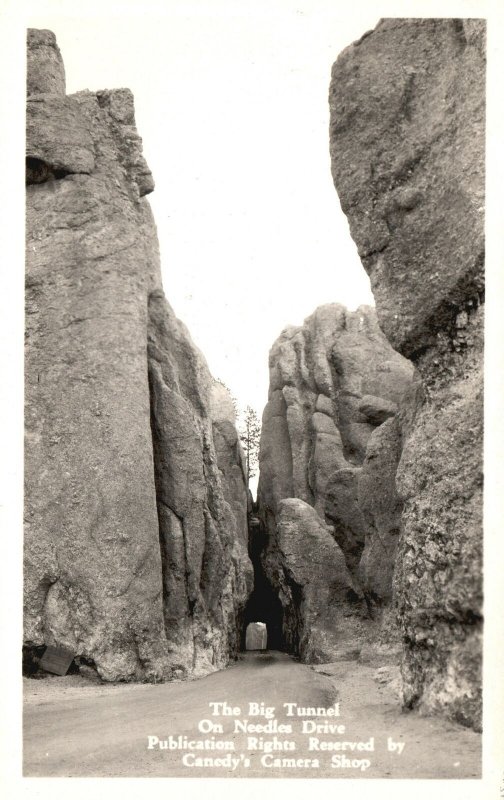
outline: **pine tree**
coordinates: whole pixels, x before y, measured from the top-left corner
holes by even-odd
[[[247,484],[249,484],[250,478],[254,477],[258,468],[259,458],[259,445],[260,441],[261,425],[257,414],[252,407],[247,406],[244,412],[239,429],[239,435],[244,451],[246,460]]]

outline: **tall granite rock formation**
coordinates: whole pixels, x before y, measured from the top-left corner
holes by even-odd
[[[261,437],[258,503],[268,542],[261,555],[263,571],[277,591],[284,607],[284,634],[288,646],[307,660],[331,660],[337,650],[364,636],[366,612],[382,608],[390,602],[395,552],[398,540],[400,507],[393,483],[400,449],[400,433],[396,418],[401,404],[415,382],[412,364],[392,349],[379,328],[374,310],[365,306],[352,313],[336,303],[318,308],[300,327],[287,327],[270,350],[270,377],[269,400],[264,412]],[[348,587],[346,592],[330,590],[331,580]],[[319,597],[331,597],[313,608],[313,588]],[[299,563],[304,558],[302,579]],[[295,583],[297,588],[291,592],[289,585]]]
[[[225,665],[239,645],[243,608],[252,584],[245,525],[247,498],[236,435],[212,403],[213,381],[203,358],[163,297],[156,231],[146,196],[154,187],[135,126],[133,96],[125,89],[65,95],[64,67],[53,33],[31,29],[28,35],[26,322],[26,424],[25,643],[29,649],[51,644],[65,647],[94,662],[101,676],[109,680],[153,680],[205,673]]]
[[[263,570],[282,605],[283,637],[287,650],[300,656],[302,661],[310,663],[325,662],[332,659],[334,653],[355,648],[355,643],[365,630],[365,607],[362,595],[348,569],[343,552],[314,508],[298,498],[287,498],[278,502],[275,526],[268,537],[266,547],[261,554]]]
[[[477,729],[481,723],[481,696],[482,424],[485,60],[485,23],[480,20],[436,19],[385,20],[340,55],[333,68],[330,92],[332,173],[343,209],[374,292],[380,325],[394,348],[412,360],[423,380],[401,420],[401,455],[395,484],[403,506],[394,582],[395,602],[404,644],[403,682],[406,705],[439,712]]]

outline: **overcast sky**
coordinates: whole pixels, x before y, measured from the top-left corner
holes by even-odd
[[[261,414],[267,398],[269,348],[286,324],[299,324],[321,303],[340,302],[352,308],[374,301],[331,180],[328,146],[328,90],[331,66],[340,51],[378,22],[376,14],[350,16],[346,5],[329,0],[276,0],[270,4],[246,0],[199,2],[172,0],[166,3],[164,13],[123,13],[103,13],[111,4],[102,4],[100,15],[82,6],[71,17],[63,14],[30,14],[29,25],[54,30],[65,62],[68,92],[128,86],[135,94],[137,128],[144,141],[144,152],[157,184],[149,198],[154,212],[160,242],[164,288],[169,301],[205,355],[212,372],[229,386],[241,405],[251,404]]]

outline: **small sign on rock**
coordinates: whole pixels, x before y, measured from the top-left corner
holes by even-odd
[[[40,667],[46,671],[54,674],[62,676],[66,674],[73,660],[74,656],[73,652],[61,647],[47,646],[47,647],[40,661]]]

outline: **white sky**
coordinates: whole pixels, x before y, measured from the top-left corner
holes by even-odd
[[[319,304],[337,301],[353,308],[362,303],[373,304],[369,282],[358,257],[331,178],[328,146],[328,90],[331,66],[340,51],[378,22],[377,13],[350,16],[333,0],[277,0],[273,3],[171,0],[163,13],[94,15],[79,8],[76,16],[35,14],[27,20],[32,27],[47,27],[55,32],[65,63],[68,92],[127,86],[134,91],[137,125],[157,188],[149,197],[156,221],[160,243],[164,287],[168,299],[207,358],[212,373],[228,385],[242,406],[250,404],[261,414],[267,398],[269,348],[286,324],[300,324]]]

